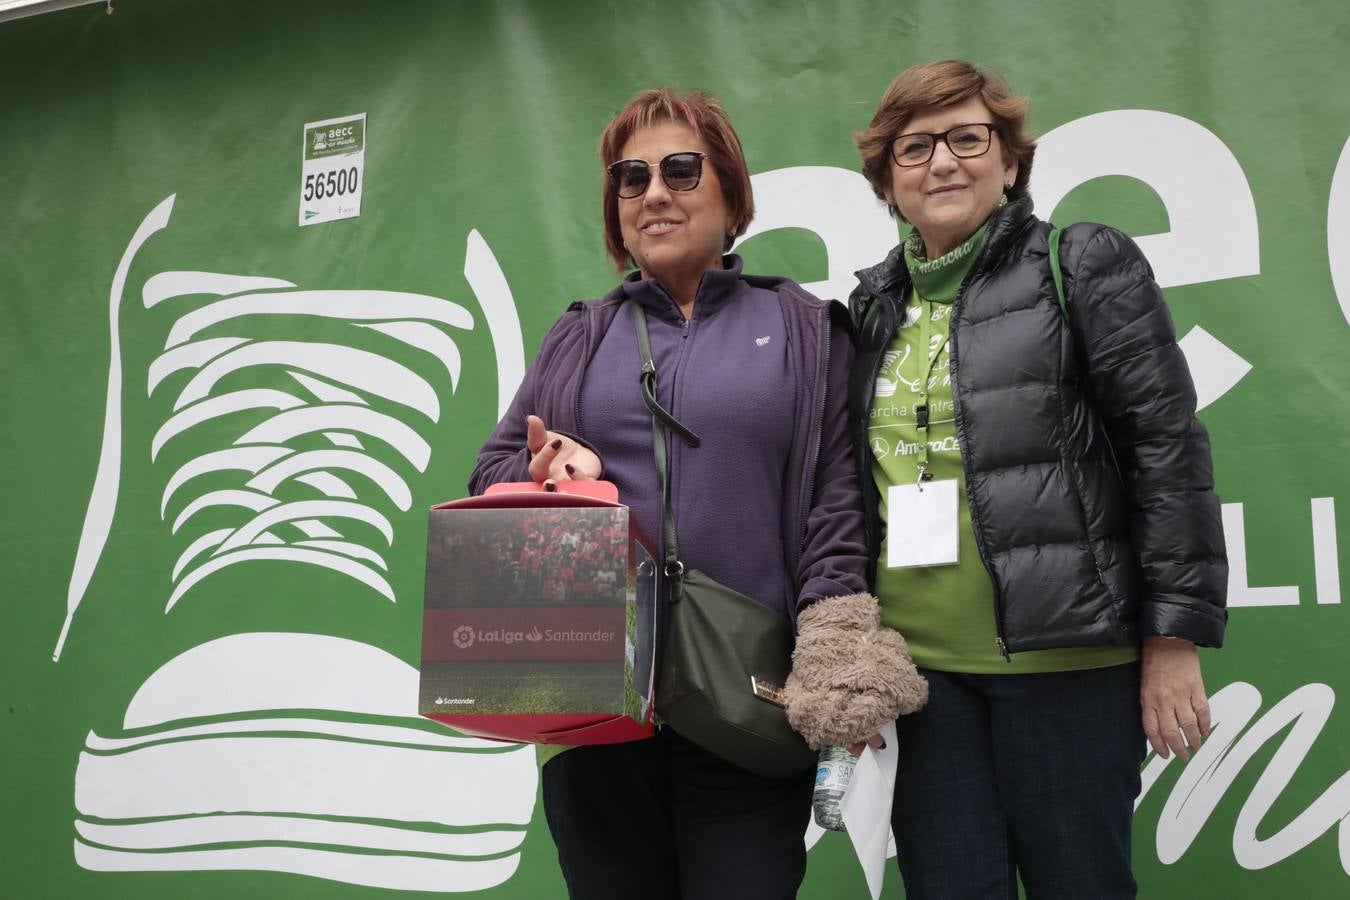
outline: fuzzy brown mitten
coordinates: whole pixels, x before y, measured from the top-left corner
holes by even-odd
[[[878,600],[865,593],[821,599],[800,614],[792,670],[784,687],[788,721],[814,750],[826,745],[847,746],[877,734],[884,724],[924,706],[928,695],[927,681],[917,672],[901,634],[880,624]]]

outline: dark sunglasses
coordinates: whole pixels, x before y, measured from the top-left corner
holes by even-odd
[[[671,153],[660,161],[659,166],[661,177],[666,187],[673,191],[687,192],[695,189],[700,182],[703,161],[708,155],[695,151]],[[625,159],[614,162],[607,167],[611,179],[620,198],[629,199],[640,197],[646,192],[652,177],[651,164],[641,159]]]

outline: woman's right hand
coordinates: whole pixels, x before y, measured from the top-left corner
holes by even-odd
[[[557,482],[571,480],[597,480],[603,471],[601,460],[595,452],[567,435],[549,431],[540,417],[530,414],[527,418],[527,447],[530,453],[529,474],[534,481],[544,483],[547,489]]]

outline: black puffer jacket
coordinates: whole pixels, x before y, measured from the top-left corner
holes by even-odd
[[[1066,322],[1059,306],[1046,250],[1050,226],[1033,216],[1030,200],[1020,200],[995,211],[982,247],[953,305],[949,346],[956,424],[976,542],[993,582],[998,633],[1006,651],[1134,643],[1148,635],[1172,635],[1206,646],[1221,646],[1226,618],[1227,563],[1207,432],[1195,416],[1196,392],[1160,290],[1142,253],[1126,235],[1105,226],[1079,223],[1062,232],[1060,251],[1070,319]],[[849,305],[858,334],[858,351],[849,386],[850,418],[867,508],[873,582],[880,538],[877,500],[866,429],[882,354],[892,339],[911,285],[899,247],[883,263],[861,272]]]

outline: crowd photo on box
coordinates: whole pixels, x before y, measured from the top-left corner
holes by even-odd
[[[627,583],[627,572],[620,571],[627,559],[627,536],[616,509],[541,509],[501,516],[501,524],[492,524],[490,511],[476,511],[473,528],[447,528],[432,545],[440,553],[447,571],[457,572],[457,577],[440,585],[436,598],[438,606],[471,607],[506,604],[520,606],[581,605],[606,605],[622,603]]]

